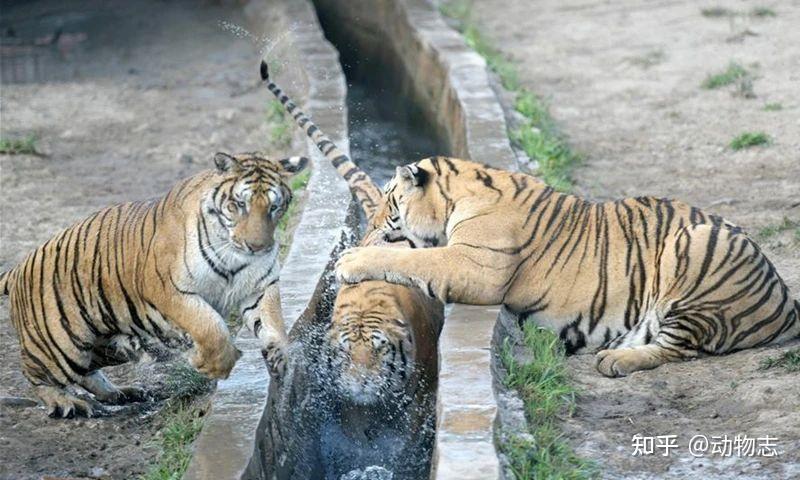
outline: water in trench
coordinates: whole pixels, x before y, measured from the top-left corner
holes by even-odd
[[[327,39],[337,48],[347,82],[348,127],[352,159],[367,172],[375,182],[382,186],[393,176],[396,167],[433,155],[448,154],[445,143],[434,135],[435,130],[426,120],[423,109],[414,103],[414,98],[408,95],[410,82],[408,73],[403,70],[401,61],[392,49],[391,39],[385,37],[382,42],[371,42],[367,45],[358,30],[359,22],[342,20],[331,14],[329,2],[317,2],[319,18]],[[435,386],[428,402],[409,403],[407,408],[421,409],[421,412],[403,412],[421,418],[420,431],[404,433],[420,437],[413,452],[403,451],[403,455],[414,455],[420,457],[416,463],[420,466],[415,473],[393,471],[390,465],[365,465],[344,475],[342,479],[428,478],[435,433]],[[390,451],[393,447],[392,434],[376,440],[370,447]],[[341,441],[341,436],[332,431],[327,443],[334,444]],[[385,51],[375,51],[374,46],[384,44]],[[437,342],[436,337],[428,341]]]
[[[265,457],[265,478],[295,478],[420,480],[429,478],[435,432],[436,400],[435,373],[431,383],[407,384],[406,391],[398,396],[387,395],[375,405],[358,404],[337,391],[334,368],[323,360],[327,357],[325,336],[335,294],[330,281],[323,278],[318,287],[319,300],[296,323],[292,333],[300,339],[291,355],[287,377],[281,386],[272,386],[266,412],[270,417],[264,442],[258,448]],[[350,146],[353,159],[372,176],[373,180],[382,185],[393,175],[395,167],[432,155],[449,154],[446,143],[436,136],[437,130],[427,121],[424,109],[415,103],[410,79],[388,38],[366,44],[358,30],[360,22],[342,22],[331,16],[330,3],[315,3],[326,38],[338,49],[347,80]],[[436,355],[438,337],[434,334],[423,340]]]

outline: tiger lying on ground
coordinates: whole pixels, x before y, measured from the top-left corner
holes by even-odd
[[[354,401],[361,404],[376,403],[384,394],[407,395],[418,400],[426,392],[435,391],[438,368],[437,340],[443,323],[443,305],[427,296],[418,289],[376,281],[343,286],[338,292],[327,336],[330,346],[331,362],[339,390]],[[266,63],[261,63],[261,75],[270,90],[346,181],[367,217],[367,233],[360,245],[386,245],[382,235],[371,234],[382,218],[377,215],[383,202],[382,193],[369,177],[322,132],[269,77]],[[404,250],[405,242],[397,242],[391,249]]]
[[[440,301],[483,305],[503,304],[511,311],[557,332],[571,353],[601,347],[596,357],[596,368],[606,376],[622,376],[669,362],[695,358],[700,352],[717,354],[784,341],[800,335],[800,303],[794,300],[772,264],[738,226],[678,201],[642,197],[598,204],[557,192],[532,176],[499,170],[468,161],[435,156],[400,168],[387,186],[383,230],[389,239],[401,236],[429,248],[408,250],[370,246],[347,251],[337,263],[337,277],[348,283],[379,279],[406,285],[416,285]]]
[[[216,153],[216,169],[204,171],[179,183],[162,198],[116,205],[100,211],[56,235],[0,278],[0,292],[9,296],[10,316],[20,339],[22,371],[52,416],[92,415],[100,407],[68,393],[66,387],[75,383],[106,404],[140,400],[146,392],[134,387],[117,388],[102,374],[101,367],[124,363],[136,357],[133,346],[141,339],[155,338],[165,343],[185,332],[197,348],[191,363],[201,372],[213,378],[226,378],[241,354],[233,345],[224,319],[231,313],[241,314],[249,328],[261,339],[265,355],[277,359],[272,365],[279,370],[286,336],[281,313],[278,284],[279,267],[273,233],[292,196],[287,179],[304,168],[308,160],[298,156],[273,162],[254,153],[231,155]]]

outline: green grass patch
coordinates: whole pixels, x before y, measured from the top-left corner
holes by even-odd
[[[501,352],[501,360],[507,371],[505,385],[518,391],[525,405],[525,412],[529,423],[531,438],[514,437],[502,447],[508,457],[516,479],[583,479],[596,477],[595,465],[577,456],[563,435],[560,426],[560,416],[571,414],[574,410],[576,392],[570,380],[566,364],[563,342],[551,331],[529,323],[524,326],[523,346],[532,360],[521,364],[514,355],[512,346],[506,341]]]
[[[729,9],[723,7],[715,6],[716,7],[701,8],[701,15],[708,18],[720,18],[735,16],[735,12]]]
[[[728,66],[725,71],[707,76],[700,86],[705,89],[715,89],[732,84],[751,75],[746,68],[735,62],[731,62]]]
[[[744,132],[733,139],[730,144],[731,148],[736,151],[757,146],[770,144],[771,140],[770,138],[765,132]]]
[[[775,11],[770,8],[766,7],[754,7],[750,12],[751,16],[763,18],[770,17],[776,17],[777,15]]]
[[[594,477],[594,466],[576,455],[562,434],[559,424],[559,416],[571,413],[574,408],[575,393],[567,374],[563,344],[553,332],[528,324],[524,331],[524,346],[533,361],[526,363],[517,362],[510,345],[506,343],[501,353],[503,363],[508,372],[506,385],[519,391],[524,402],[531,429],[531,437],[517,436],[509,439],[500,447],[509,458],[515,477],[521,480],[537,478],[581,479]],[[486,59],[488,68],[497,74],[503,87],[515,95],[514,107],[525,119],[524,125],[509,135],[539,166],[535,174],[552,187],[561,191],[570,191],[573,187],[571,173],[581,159],[570,150],[564,138],[560,135],[544,101],[520,85],[519,75],[515,64],[509,60],[484,37],[472,18],[470,1],[457,0],[440,4],[440,12],[453,20],[469,46]]]
[[[779,367],[788,372],[796,372],[800,371],[800,347],[783,352],[779,357],[769,357],[761,361],[760,365],[760,369],[764,370]]]
[[[481,32],[472,18],[470,2],[460,0],[443,3],[440,7],[442,14],[454,20],[457,28],[463,35],[467,44],[485,59],[490,70],[497,74],[504,88],[515,94],[515,109],[527,119],[520,128],[510,134],[511,139],[519,144],[529,157],[538,163],[536,175],[557,190],[567,192],[573,189],[572,171],[580,163],[580,157],[571,151],[564,137],[559,133],[544,101],[520,85],[518,70],[515,64],[504,56]]]
[[[9,138],[0,138],[0,154],[6,154],[10,155],[21,154],[38,154],[36,147],[36,143],[37,139],[35,135],[29,135],[24,137],[11,139]]]
[[[265,115],[269,130],[269,140],[270,144],[278,148],[285,148],[290,146],[292,138],[292,125],[286,115],[285,109],[279,100],[275,99],[268,102]]]
[[[764,105],[764,110],[773,112],[775,111],[779,111],[783,110],[783,106],[781,103],[777,102],[771,102],[773,103],[768,103]]]
[[[195,399],[212,391],[214,382],[198,372],[184,360],[178,360],[167,373],[165,384],[165,392],[169,395],[170,399],[161,414],[164,418],[164,423],[154,444],[159,449],[158,459],[145,474],[139,480],[180,480],[187,469],[192,456],[192,443],[202,429],[204,421],[205,401],[196,401]]]
[[[198,406],[192,405],[186,400],[175,402],[166,412],[167,419],[160,433],[160,438],[157,442],[160,452],[158,460],[145,475],[139,478],[143,480],[180,480],[187,469],[192,456],[192,443],[200,432],[204,421],[204,410]]]
[[[762,228],[758,232],[758,237],[763,240],[771,238],[781,233],[788,231],[794,231],[794,236],[796,241],[800,242],[800,220],[794,220],[784,217],[781,223]]]
[[[288,250],[291,244],[292,235],[299,211],[301,210],[305,192],[311,175],[310,165],[307,169],[291,178],[289,185],[293,193],[293,197],[286,211],[277,226],[276,234],[280,243],[279,258],[284,259],[288,253]]]

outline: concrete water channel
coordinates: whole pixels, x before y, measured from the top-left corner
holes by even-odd
[[[439,379],[436,400],[425,406],[417,431],[393,431],[395,415],[349,407],[327,390],[325,376],[320,374],[321,334],[329,319],[336,288],[331,276],[332,258],[356,241],[359,225],[345,184],[310,143],[314,166],[307,202],[281,277],[285,317],[291,325],[292,357],[288,377],[265,388],[265,373],[252,337],[243,331],[237,341],[246,353],[228,380],[220,382],[206,426],[195,444],[195,453],[185,479],[392,478],[484,479],[503,477],[503,461],[495,449],[496,429],[508,424],[509,412],[499,412],[496,397],[506,398],[491,372],[497,363],[492,348],[506,331],[494,331],[499,309],[449,305],[439,341]],[[287,12],[300,26],[292,32],[294,48],[307,65],[308,97],[302,108],[313,116],[315,122],[381,184],[392,175],[394,166],[437,154],[470,158],[501,168],[515,168],[515,157],[509,145],[503,113],[492,90],[484,61],[467,47],[461,37],[446,25],[436,10],[425,0],[284,1]],[[515,324],[511,318],[497,328]]]

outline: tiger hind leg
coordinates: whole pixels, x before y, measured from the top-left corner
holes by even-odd
[[[99,369],[82,378],[81,386],[94,395],[102,403],[117,405],[133,402],[140,402],[148,399],[147,391],[141,388],[129,386],[119,387],[115,386]]]
[[[595,366],[600,373],[609,377],[620,377],[628,375],[636,371],[655,368],[665,363],[683,361],[697,357],[700,350],[692,331],[674,320],[667,325],[662,325],[652,343],[625,348],[609,349],[598,352],[595,359]]]
[[[63,387],[59,387],[47,385],[34,386],[34,392],[45,405],[48,411],[48,415],[53,418],[73,418],[77,416],[93,417],[101,413],[101,409],[99,409],[89,401],[81,399],[68,393]]]

